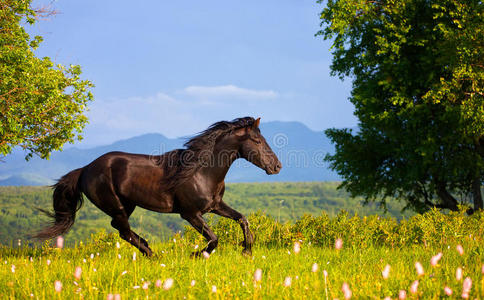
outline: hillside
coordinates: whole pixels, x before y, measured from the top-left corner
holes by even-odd
[[[246,215],[251,213],[260,212],[269,215],[282,222],[289,221],[295,221],[305,214],[320,215],[323,210],[330,216],[335,216],[342,208],[352,215],[356,213],[361,216],[374,214],[391,216],[400,219],[404,216],[400,213],[402,206],[392,201],[386,214],[374,206],[362,206],[361,199],[351,199],[345,192],[336,189],[338,183],[332,182],[294,182],[290,183],[235,183],[227,185],[224,199],[231,206]],[[18,239],[26,240],[30,234],[38,230],[47,219],[34,208],[52,208],[52,189],[45,187],[0,187],[0,242],[7,244]],[[177,215],[155,213],[137,208],[130,219],[130,224],[140,235],[145,236],[152,240],[163,240],[170,236],[177,231],[183,230],[183,226],[188,224]],[[76,221],[71,232],[66,235],[66,241],[85,240],[92,234],[103,228],[109,231],[114,231],[110,226],[110,219],[86,199],[84,207],[77,214]],[[411,215],[408,211],[405,216]]]
[[[339,180],[338,176],[328,168],[323,159],[326,153],[333,151],[333,147],[323,133],[311,130],[301,123],[295,122],[269,122],[261,124],[261,130],[266,139],[283,164],[283,169],[278,175],[268,176],[262,170],[243,160],[237,160],[230,170],[227,176],[227,182],[246,182],[275,181],[281,182],[298,181],[330,181]],[[135,153],[154,154],[156,155],[174,149],[182,147],[185,139],[170,139],[159,133],[153,133],[134,137],[126,140],[118,141],[112,144],[86,149],[70,148],[60,152],[54,152],[49,160],[45,160],[35,157],[26,163],[24,158],[25,154],[19,150],[4,158],[4,162],[0,163],[0,186],[21,185],[49,185],[66,173],[70,170],[84,166],[99,156],[110,151],[121,151]]]

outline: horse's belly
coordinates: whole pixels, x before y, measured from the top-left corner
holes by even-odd
[[[173,209],[173,201],[168,198],[170,197],[148,197],[143,199],[139,199],[137,202],[137,206],[142,207],[142,208],[163,213],[169,213],[174,212]]]
[[[123,195],[124,199],[138,206],[149,210],[166,213],[173,212],[173,199],[169,194],[153,190],[139,188],[137,189],[133,189],[129,195]]]

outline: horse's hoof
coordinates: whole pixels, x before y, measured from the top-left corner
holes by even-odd
[[[242,254],[243,256],[250,257],[252,256],[252,252],[251,249],[245,248],[244,250],[243,248]]]

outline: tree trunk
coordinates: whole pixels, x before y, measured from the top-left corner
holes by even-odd
[[[475,143],[477,151],[481,156],[482,157],[484,158],[484,137],[481,137],[477,139]]]
[[[483,202],[481,190],[481,186],[479,178],[475,178],[472,184],[473,199],[474,205],[474,211],[478,211],[479,209],[483,209]]]
[[[458,211],[457,201],[447,190],[444,183],[443,183],[438,182],[436,186],[436,190],[437,194],[442,201],[442,206],[447,208],[453,211]]]

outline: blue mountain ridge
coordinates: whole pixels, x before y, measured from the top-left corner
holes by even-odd
[[[328,168],[328,163],[323,161],[325,154],[334,152],[334,148],[323,132],[313,131],[300,122],[290,122],[274,121],[261,124],[261,131],[267,141],[284,166],[279,174],[269,176],[262,170],[242,159],[237,160],[227,174],[226,182],[270,182],[277,181],[281,182],[296,181],[331,181],[340,180],[337,174]],[[25,155],[23,151],[17,150],[3,159],[5,161],[0,163],[0,185],[47,185],[52,184],[63,175],[72,170],[86,165],[99,156],[107,152],[116,151],[157,155],[176,148],[182,148],[186,138],[178,138],[170,139],[159,133],[150,133],[118,141],[108,145],[99,146],[88,149],[70,148],[63,151],[54,152],[49,160],[45,160],[35,157],[28,161],[24,159]]]

